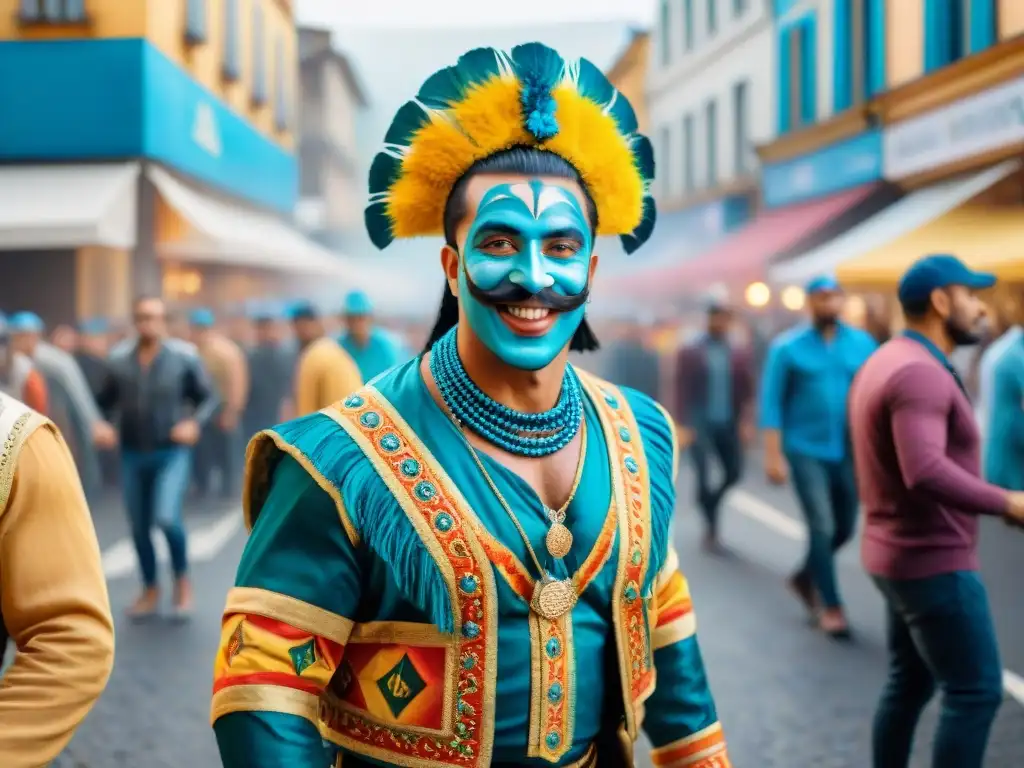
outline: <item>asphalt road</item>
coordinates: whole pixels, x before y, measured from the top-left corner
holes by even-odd
[[[868,768],[870,720],[885,671],[881,601],[859,567],[855,544],[842,555],[840,576],[856,636],[852,644],[836,644],[814,631],[784,587],[784,579],[802,556],[802,531],[789,490],[770,488],[752,474],[727,501],[723,535],[734,556],[712,559],[699,551],[700,527],[686,497],[681,499],[676,534],[683,567],[692,584],[703,651],[736,768]],[[192,624],[179,626],[162,623],[138,626],[119,619],[117,660],[109,688],[56,765],[60,768],[214,768],[220,764],[207,718],[213,654],[218,641],[220,613],[243,543],[237,511],[223,507],[192,515],[198,611]],[[1024,536],[992,521],[984,530],[983,557],[1007,668],[1024,675],[1024,617],[1018,588],[1024,584]],[[120,615],[136,593],[130,550],[120,541],[126,530],[116,503],[96,511],[115,611]],[[1008,694],[994,731],[987,766],[993,768],[1024,767],[1024,704]],[[934,704],[922,722],[913,767],[927,767],[936,712]],[[638,749],[638,764],[647,768],[649,761]],[[691,487],[684,472],[682,489]]]

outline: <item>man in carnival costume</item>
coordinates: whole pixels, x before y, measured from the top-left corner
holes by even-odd
[[[596,263],[595,235],[619,234],[630,252],[643,244],[654,226],[652,150],[625,98],[586,60],[568,62],[541,44],[528,44],[507,53],[479,48],[432,77],[396,117],[370,172],[369,233],[380,248],[399,237],[445,234],[441,259],[449,285],[429,350],[327,409],[262,433],[250,445],[245,507],[252,533],[227,603],[216,665],[212,717],[225,767],[322,766],[324,739],[338,750],[337,766],[629,766],[641,723],[654,744],[656,766],[730,767],[697,643],[689,592],[670,541],[676,446],[673,423],[659,405],[637,392],[620,389],[566,365],[569,350],[597,346],[583,315]]]

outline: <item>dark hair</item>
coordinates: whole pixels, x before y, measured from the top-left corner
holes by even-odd
[[[907,319],[916,320],[921,320],[927,315],[932,306],[930,296],[923,299],[918,299],[901,303],[902,311]]]
[[[545,176],[566,179],[578,184],[583,193],[592,236],[596,234],[598,223],[597,207],[579,172],[566,160],[560,156],[548,151],[529,146],[515,146],[477,161],[459,178],[450,191],[446,202],[443,219],[444,237],[448,246],[457,250],[456,230],[467,214],[467,192],[469,181],[476,176],[483,175],[519,174],[534,176]],[[449,330],[457,324],[459,315],[457,299],[446,284],[435,325],[426,344],[425,352]],[[585,317],[571,340],[570,347],[573,351],[592,351],[599,348],[599,343]]]

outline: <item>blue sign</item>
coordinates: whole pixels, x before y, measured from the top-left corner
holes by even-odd
[[[298,168],[294,155],[276,144],[206,90],[149,43],[142,39],[0,42],[0,90],[0,162],[72,162],[150,158],[228,193],[283,212],[290,212],[297,198]]]
[[[788,205],[831,194],[856,186],[882,179],[882,135],[880,130],[871,130],[807,155],[780,163],[763,166],[761,182],[764,203],[768,208]]]

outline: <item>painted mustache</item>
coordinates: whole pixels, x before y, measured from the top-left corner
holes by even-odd
[[[565,295],[557,292],[551,288],[545,288],[536,293],[532,293],[521,286],[506,280],[493,289],[487,290],[481,288],[473,282],[467,272],[465,276],[468,288],[472,296],[480,302],[495,306],[521,303],[532,299],[543,307],[556,312],[570,312],[585,304],[588,300],[590,287],[589,283],[579,294]]]

